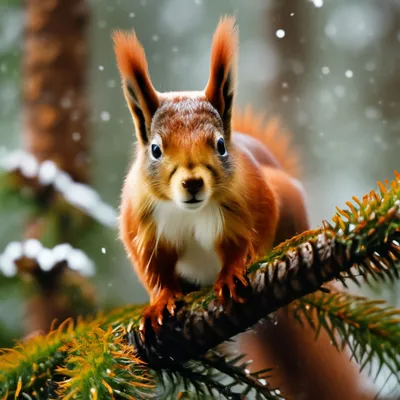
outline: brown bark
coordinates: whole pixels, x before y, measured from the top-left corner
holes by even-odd
[[[53,323],[54,328],[67,319],[89,314],[95,307],[96,298],[94,288],[89,284],[84,277],[65,267],[65,265],[61,265],[51,274],[39,273],[43,278],[38,280],[37,275],[27,276],[27,280],[26,284],[31,286],[33,293],[26,306],[25,326],[30,335],[42,332],[48,332]]]
[[[88,19],[88,8],[85,0],[25,0],[26,10],[25,31],[23,55],[23,83],[24,140],[26,148],[39,160],[53,160],[63,170],[67,172],[77,181],[87,182],[89,177],[87,165],[88,135],[87,100],[85,92],[85,78],[88,48],[86,37],[86,30]]]
[[[88,47],[87,31],[89,11],[87,0],[25,0],[25,23],[23,57],[23,140],[25,148],[39,161],[50,160],[54,161],[60,169],[66,172],[76,181],[85,183],[89,181],[88,154],[88,103],[86,93],[86,79]],[[78,279],[82,290],[77,295],[82,303],[93,304],[92,296],[87,294],[91,291],[87,281],[74,271],[66,269],[45,273],[32,269],[30,278],[34,292],[26,306],[26,324],[28,332],[47,331],[55,318],[59,323],[66,318],[84,314],[71,297],[67,295],[69,288],[75,287]],[[54,193],[48,192],[43,200],[43,191],[39,187],[35,189],[37,203],[41,205],[41,214],[33,216],[25,231],[25,237],[40,239],[46,227],[46,216],[53,203]],[[60,223],[58,239],[64,242],[70,242],[75,235],[68,224],[72,215],[58,215]]]

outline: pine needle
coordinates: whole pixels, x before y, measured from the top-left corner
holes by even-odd
[[[227,398],[236,398],[236,387],[221,384],[221,376],[229,377],[244,386],[244,393],[255,388],[257,395],[275,396],[272,390],[259,388],[259,377],[246,374],[239,361],[204,358],[196,362],[188,360],[200,357],[219,344],[251,326],[266,315],[302,297],[295,305],[299,316],[313,326],[317,333],[322,329],[327,331],[334,345],[340,349],[347,345],[361,368],[370,367],[373,359],[377,359],[381,367],[386,366],[394,375],[399,373],[399,312],[381,303],[341,294],[319,292],[323,284],[335,279],[345,283],[350,280],[363,284],[399,279],[400,239],[400,175],[396,174],[396,179],[389,184],[380,185],[380,193],[371,192],[360,200],[354,197],[347,210],[339,209],[331,223],[325,222],[322,228],[305,232],[277,246],[267,257],[250,268],[248,276],[250,288],[243,293],[247,301],[244,305],[229,301],[224,306],[217,301],[213,291],[208,289],[186,296],[179,304],[175,316],[167,316],[157,336],[149,332],[144,342],[137,333],[144,305],[128,306],[97,316],[94,320],[83,322],[74,327],[68,324],[44,337],[36,337],[0,354],[0,398],[13,398],[17,392],[26,395],[50,391],[53,384],[64,398],[100,399],[101,395],[129,399],[141,393],[151,396],[163,380],[170,387],[174,382],[181,384],[180,392],[210,395],[219,393]]]
[[[324,329],[330,337],[333,345],[339,350],[343,350],[344,346],[349,346],[353,357],[360,366],[361,371],[369,367],[368,374],[372,373],[373,360],[379,362],[378,373],[383,366],[387,367],[400,383],[400,311],[380,300],[369,300],[364,297],[356,296],[345,293],[337,292],[335,293],[313,293],[293,303],[291,308],[297,320],[303,324],[305,320],[315,331],[317,336],[320,330]]]

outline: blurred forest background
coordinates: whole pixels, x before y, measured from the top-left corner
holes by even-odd
[[[256,110],[264,110],[267,116],[279,116],[301,150],[304,168],[303,181],[307,193],[311,224],[314,228],[334,214],[336,206],[341,206],[354,195],[360,196],[376,186],[376,180],[393,179],[393,171],[400,168],[400,0],[226,0],[222,1],[206,0],[93,0],[88,3],[87,41],[85,49],[88,105],[87,152],[84,162],[88,164],[86,178],[106,202],[117,208],[122,182],[132,157],[133,125],[122,95],[110,34],[115,29],[135,29],[146,51],[153,82],[158,91],[203,89],[208,77],[211,38],[219,18],[225,14],[236,14],[240,30],[239,81],[236,103],[241,106],[252,104]],[[22,112],[24,31],[27,5],[36,1],[0,0],[0,136],[1,158],[8,151],[26,147],[26,125]],[[96,289],[97,303],[100,308],[146,301],[146,295],[135,276],[118,239],[116,230],[98,224],[86,232],[75,235],[73,246],[83,250],[94,261],[96,272],[91,281]],[[25,334],[24,325],[26,296],[18,279],[0,276],[0,327],[9,333],[4,337],[20,337]],[[26,228],[29,210],[19,203],[11,204],[0,201],[0,254],[10,241],[20,241]],[[399,290],[391,285],[380,293],[393,304],[400,305]],[[79,142],[84,133],[71,131],[74,141]]]

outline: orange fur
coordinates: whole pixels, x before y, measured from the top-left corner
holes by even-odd
[[[289,133],[282,130],[280,121],[276,118],[264,123],[262,114],[258,114],[249,106],[242,112],[236,108],[233,113],[232,128],[236,131],[245,133],[250,136],[259,140],[264,146],[270,150],[284,170],[288,172],[292,176],[298,178],[301,173],[301,166],[298,152],[291,145],[291,138]]]
[[[238,37],[233,18],[225,18],[220,21],[213,40],[210,77],[204,91],[161,93],[156,92],[151,83],[144,51],[135,34],[114,33],[115,52],[122,79],[124,94],[135,122],[137,140],[137,154],[124,183],[121,199],[119,225],[121,239],[140,280],[150,295],[150,306],[145,310],[143,322],[149,321],[155,330],[161,325],[164,310],[174,314],[175,300],[183,291],[178,276],[179,266],[193,242],[201,241],[201,246],[214,251],[221,267],[213,283],[217,294],[223,301],[225,289],[236,301],[243,301],[237,296],[235,278],[245,285],[244,274],[246,265],[276,244],[309,228],[303,190],[295,178],[299,175],[300,167],[297,153],[290,145],[289,137],[275,119],[263,126],[262,117],[248,108],[243,114],[236,110],[232,119],[232,109],[235,80]],[[280,321],[277,326],[269,327],[264,324],[265,331],[242,336],[241,343],[253,355],[261,368],[276,366],[272,385],[286,383],[283,388],[294,397],[315,398],[341,398],[350,392],[350,397],[360,399],[355,394],[357,375],[345,355],[338,353],[329,343],[329,337],[321,333],[322,339],[314,343],[310,330],[302,330],[284,310],[279,310]],[[181,220],[178,209],[186,204],[187,192],[181,183],[188,180],[201,180],[203,184],[199,193],[208,203],[195,211],[185,211]],[[223,158],[218,146],[220,138],[224,140],[228,156]],[[153,146],[158,146],[162,155],[160,159],[151,154]],[[209,262],[200,258],[199,268],[207,269]],[[340,372],[347,380],[336,389]],[[215,214],[202,213],[208,205]],[[180,238],[178,230],[181,225],[186,227]],[[209,225],[214,226],[214,231],[208,232]],[[168,220],[168,213],[176,213]]]
[[[224,72],[224,79],[231,68],[236,69],[237,58],[238,54],[238,30],[235,24],[235,18],[226,16],[220,19],[220,21],[214,34],[213,39],[211,58],[210,77],[209,83],[212,83],[216,78],[216,73],[220,64],[227,66]]]
[[[159,105],[159,101],[158,94],[155,90],[151,82],[148,71],[148,66],[144,50],[135,33],[124,33],[116,30],[113,34],[114,47],[115,53],[123,84],[123,91],[135,123],[137,136],[139,141],[146,143],[148,138],[147,138],[150,128],[152,117]]]
[[[144,50],[137,37],[134,32],[126,33],[116,30],[113,34],[113,38],[115,50],[118,66],[123,77],[132,77],[133,71],[138,71],[147,76],[148,74],[148,66]]]
[[[281,167],[285,167],[295,176],[295,163],[285,163],[283,151],[288,149],[282,138],[278,146],[266,147],[257,138],[262,130],[258,118],[247,111],[243,119],[238,113],[234,120],[234,128],[244,132],[231,134],[233,100],[235,83],[238,36],[234,18],[222,18],[217,28],[212,42],[210,78],[203,92],[157,93],[152,86],[148,73],[144,51],[134,34],[115,33],[114,38],[117,61],[121,73],[125,96],[135,120],[138,143],[136,158],[125,181],[122,193],[120,212],[120,227],[121,239],[141,281],[150,295],[150,305],[144,313],[144,319],[150,321],[155,330],[162,321],[162,313],[165,307],[173,314],[175,298],[181,294],[177,266],[187,274],[191,271],[187,264],[194,262],[192,256],[202,254],[212,259],[219,271],[213,280],[216,293],[221,300],[225,299],[225,291],[237,301],[243,301],[237,294],[236,279],[246,285],[244,277],[246,265],[269,250],[277,239],[308,226],[302,195],[294,179]],[[183,182],[201,181],[202,187],[192,198],[194,205],[185,205],[191,201]],[[183,217],[181,224],[187,229],[181,235],[175,218],[168,220],[170,212]],[[275,128],[270,128],[267,136],[270,141]],[[153,153],[154,145],[158,150],[158,159]],[[215,229],[208,234],[209,224]],[[202,227],[203,218],[209,218]],[[221,151],[221,139],[224,146]]]
[[[205,94],[210,101],[221,114],[224,112],[225,106],[225,100],[223,94],[224,85],[229,77],[231,82],[235,82],[236,76],[236,68],[238,52],[238,31],[235,25],[235,17],[223,17],[220,21],[213,37],[213,41],[211,57],[210,77],[205,90]],[[229,90],[233,91],[233,87]]]

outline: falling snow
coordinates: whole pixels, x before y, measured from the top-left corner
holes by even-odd
[[[276,36],[281,39],[281,38],[285,37],[285,31],[282,29],[278,29],[276,32]]]
[[[319,8],[323,6],[323,0],[311,0],[311,1],[314,5],[315,7]]]
[[[109,121],[111,117],[110,118],[110,113],[107,111],[102,111],[100,115],[101,120],[107,122],[105,121]]]
[[[324,66],[323,68],[322,66],[322,70],[321,68],[323,74],[326,75],[328,75],[330,72],[330,68],[328,66]]]

